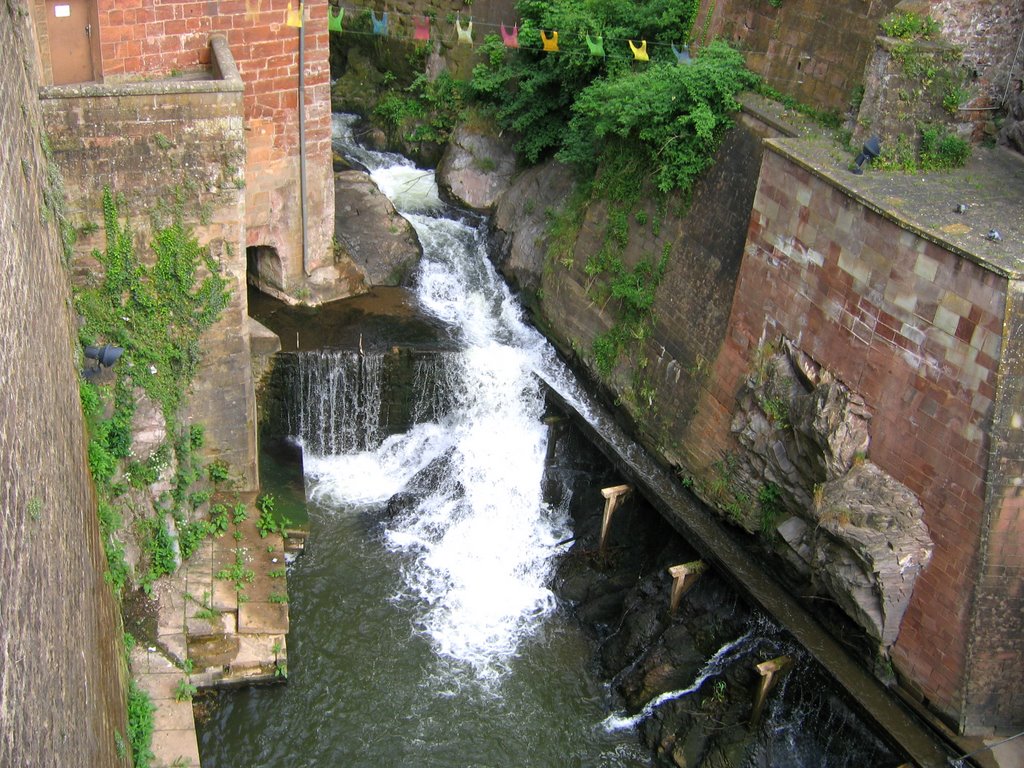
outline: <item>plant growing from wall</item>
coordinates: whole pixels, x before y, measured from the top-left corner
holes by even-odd
[[[89,434],[88,461],[100,498],[98,510],[108,564],[108,578],[116,594],[121,595],[129,577],[119,536],[125,511],[122,499],[127,486],[142,488],[154,482],[168,465],[172,451],[178,465],[170,498],[172,507],[156,507],[154,516],[139,521],[137,531],[148,562],[139,583],[148,590],[156,578],[177,568],[176,547],[165,520],[168,512],[178,524],[183,556],[193,550],[204,526],[189,526],[180,508],[188,498],[198,499],[190,489],[199,478],[194,451],[202,445],[202,427],[177,431],[177,412],[198,364],[200,335],[214,323],[228,301],[227,282],[219,275],[219,267],[184,224],[179,200],[169,223],[156,229],[152,238],[153,262],[149,267],[136,254],[134,237],[127,223],[121,224],[118,203],[109,189],[103,191],[103,205],[106,247],[91,254],[103,269],[90,284],[76,288],[75,304],[84,321],[79,334],[83,344],[111,343],[124,348],[114,386],[81,382],[80,395]],[[163,445],[143,461],[131,461],[131,425],[135,407],[134,387],[140,387],[161,406],[173,445]],[[111,405],[112,415],[104,419],[104,403]],[[207,273],[200,279],[200,267]]]

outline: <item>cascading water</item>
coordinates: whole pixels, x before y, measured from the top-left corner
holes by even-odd
[[[624,456],[636,451],[592,405],[545,340],[522,319],[518,306],[488,261],[482,228],[463,219],[446,217],[432,176],[400,156],[364,150],[351,137],[352,118],[335,115],[336,148],[363,165],[415,228],[425,251],[416,279],[418,303],[453,329],[462,349],[416,361],[410,429],[392,435],[381,399],[380,354],[326,351],[300,354],[292,387],[298,401],[288,406],[288,429],[302,443],[307,499],[320,513],[311,515],[311,546],[289,575],[294,620],[288,642],[293,679],[283,690],[247,690],[222,701],[220,718],[203,733],[203,766],[462,765],[593,766],[631,768],[650,764],[649,751],[638,744],[632,730],[660,704],[698,691],[706,680],[753,653],[762,641],[757,628],[714,653],[691,685],[651,703],[636,716],[607,716],[607,690],[590,677],[590,647],[546,586],[569,533],[566,512],[545,505],[541,490],[547,446],[542,381],[615,441]],[[762,739],[760,749],[774,749],[771,765],[811,765],[786,759],[803,748],[783,737]],[[794,718],[773,709],[772,727],[785,729]]]
[[[362,354],[338,350],[318,350],[299,355],[289,387],[297,396],[287,400],[286,417],[288,429],[312,455],[329,455],[377,448],[381,441],[381,382],[382,356],[378,354]]]
[[[404,570],[404,585],[399,597],[422,607],[417,627],[428,635],[441,657],[470,664],[479,680],[495,680],[520,643],[554,607],[555,601],[546,585],[557,550],[554,544],[567,536],[566,519],[545,506],[540,494],[547,438],[541,420],[544,399],[531,349],[514,342],[530,335],[509,293],[487,262],[485,237],[477,226],[435,214],[443,209],[431,173],[417,169],[399,156],[369,152],[342,137],[343,147],[370,170],[371,176],[415,227],[425,252],[415,281],[421,306],[456,329],[464,347],[439,383],[436,377],[413,409],[414,417],[448,413],[440,424],[444,439],[424,439],[429,421],[369,452],[352,451],[344,440],[320,440],[312,446],[303,432],[306,451],[316,456],[306,464],[312,498],[338,506],[370,500],[365,488],[351,481],[359,465],[375,464],[406,480],[433,460],[444,461],[443,482],[386,527],[388,545],[415,558]],[[339,398],[339,392],[302,390],[312,403]],[[380,482],[380,502],[394,493],[395,482]],[[395,456],[407,457],[409,463],[396,466]],[[336,379],[321,376],[328,388]],[[329,418],[329,408],[314,405]],[[321,458],[322,453],[346,455]]]

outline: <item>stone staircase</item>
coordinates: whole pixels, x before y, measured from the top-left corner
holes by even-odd
[[[156,647],[135,648],[132,655],[132,668],[139,685],[148,692],[157,708],[153,768],[199,765],[198,748],[190,700],[177,695],[181,686],[193,686],[197,689],[231,687],[258,683],[285,682],[287,675],[287,634],[290,622],[287,599],[286,556],[300,553],[304,545],[304,531],[290,531],[287,539],[277,532],[261,537],[257,526],[256,493],[238,495],[249,516],[240,521],[233,515],[227,533],[207,538],[176,573],[160,581],[156,590],[160,605]]]

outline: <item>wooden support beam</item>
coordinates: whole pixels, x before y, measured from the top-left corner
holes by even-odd
[[[674,578],[670,601],[670,614],[674,616],[683,595],[693,587],[700,576],[707,569],[707,565],[703,560],[699,560],[670,567],[667,572]]]
[[[788,656],[783,656],[757,664],[756,668],[761,677],[760,685],[756,693],[750,723],[750,727],[755,727],[760,720],[765,702],[767,696],[792,665],[792,659]]]
[[[612,486],[601,489],[601,494],[605,499],[605,503],[602,521],[599,545],[599,552],[604,553],[607,536],[613,513],[619,507],[621,503],[633,489],[631,485],[624,484],[622,485]]]

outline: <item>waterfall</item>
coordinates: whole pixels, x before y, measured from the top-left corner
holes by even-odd
[[[676,700],[699,690],[706,680],[720,673],[732,663],[752,652],[763,638],[756,636],[753,629],[736,639],[722,646],[704,665],[690,684],[686,688],[663,693],[648,702],[638,714],[632,716],[610,715],[601,725],[608,731],[612,731],[633,728],[653,713],[657,707],[669,701]]]
[[[289,433],[300,441],[306,451],[314,455],[327,455],[377,448],[382,440],[382,387],[383,355],[367,354],[338,350],[319,350],[299,354],[289,387],[293,395],[288,399],[286,415]]]
[[[541,494],[548,433],[542,421],[545,393],[536,373],[547,345],[522,319],[515,301],[487,259],[487,241],[482,225],[444,216],[431,172],[421,171],[399,156],[373,152],[347,144],[343,148],[369,169],[374,179],[416,229],[425,253],[415,279],[419,305],[451,327],[462,348],[456,352],[416,361],[410,430],[383,437],[379,385],[371,383],[372,369],[348,353],[328,353],[305,362],[298,372],[305,404],[292,428],[303,442],[308,497],[336,513],[363,505],[383,503],[404,489],[415,488],[415,500],[395,509],[383,532],[387,547],[403,556],[402,584],[393,599],[413,608],[416,631],[429,639],[439,659],[466,666],[483,684],[500,680],[522,641],[555,609],[555,598],[547,586],[559,548],[554,545],[569,534],[564,512],[547,507]],[[347,128],[339,120],[335,125],[344,142]]]

